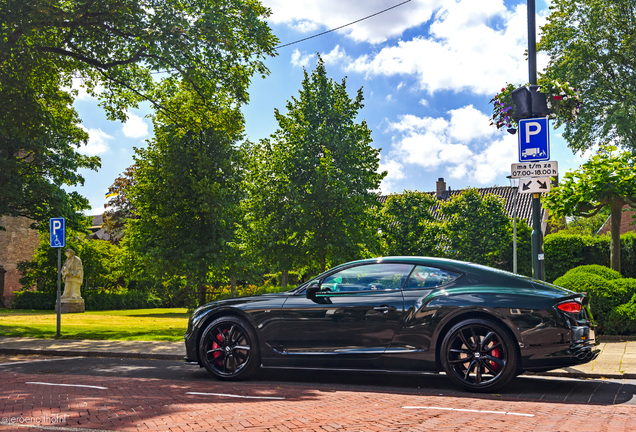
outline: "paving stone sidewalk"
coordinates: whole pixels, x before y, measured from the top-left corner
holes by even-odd
[[[95,340],[64,340],[6,337],[0,337],[0,353],[7,354],[32,354],[62,356],[108,357],[171,360],[183,360],[185,353],[184,342],[158,341],[127,341]],[[540,375],[580,378],[613,378],[636,379],[636,341],[609,341],[600,343],[601,354],[595,361],[582,365],[538,374]]]

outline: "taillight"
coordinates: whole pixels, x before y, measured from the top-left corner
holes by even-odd
[[[577,302],[573,301],[562,303],[558,305],[557,304],[557,308],[565,312],[574,313],[579,313],[581,310],[581,304]]]

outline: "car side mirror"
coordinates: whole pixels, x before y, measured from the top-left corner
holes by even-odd
[[[307,287],[306,291],[306,295],[307,299],[315,299],[316,297],[316,293],[320,291],[320,283],[318,282],[313,282]]]

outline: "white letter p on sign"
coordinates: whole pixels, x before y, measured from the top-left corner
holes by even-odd
[[[54,220],[53,223],[53,230],[54,234],[58,229],[61,229],[61,221],[57,220]]]
[[[541,127],[540,123],[536,122],[525,122],[525,127],[526,143],[530,143],[530,136],[539,134],[541,130]],[[531,126],[537,128],[531,131]]]

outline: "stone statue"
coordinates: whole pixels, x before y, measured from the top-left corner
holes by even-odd
[[[61,270],[61,274],[64,282],[64,291],[61,297],[61,313],[81,313],[85,311],[85,306],[84,301],[81,297],[80,289],[83,281],[83,267],[81,259],[77,257],[72,249],[68,249],[64,252],[67,258]]]

